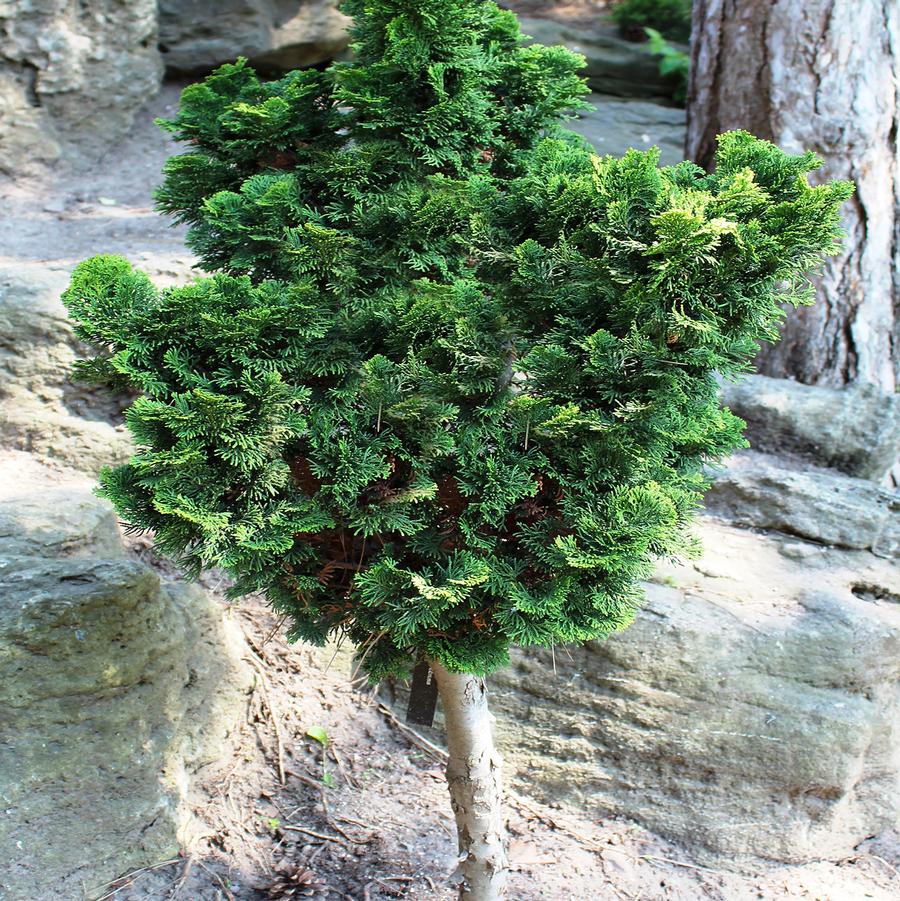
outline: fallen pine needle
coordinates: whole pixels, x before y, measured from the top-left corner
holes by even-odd
[[[328,750],[337,764],[344,780],[350,787],[356,790],[360,790],[360,786],[352,779],[350,777],[344,765],[343,761],[336,748],[332,746]]]
[[[373,832],[375,827],[372,824],[350,817],[343,815],[335,817],[340,821],[359,826],[366,829],[373,830]]]
[[[260,648],[264,648],[280,630],[290,614],[284,614],[278,621],[268,634],[264,638],[261,643]]]
[[[386,884],[386,879],[384,878],[375,877],[373,881],[384,889],[384,890],[397,897],[402,897],[403,891],[395,887]]]
[[[875,854],[870,853],[866,854],[873,859],[878,861],[891,871],[891,872],[896,878],[900,879],[900,872],[886,860]]]

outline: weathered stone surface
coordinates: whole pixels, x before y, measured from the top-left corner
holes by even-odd
[[[707,552],[696,564],[661,570],[633,627],[607,641],[555,652],[531,649],[515,654],[512,666],[492,677],[497,729],[510,774],[550,799],[571,801],[597,813],[611,811],[636,820],[721,865],[753,869],[761,858],[789,862],[847,856],[861,840],[900,823],[900,580],[895,566],[864,551],[835,550],[779,534],[764,535],[704,518],[699,529]]]
[[[110,508],[90,494],[90,482],[62,477],[37,465],[29,454],[6,453],[0,459],[0,796],[5,814],[0,820],[0,895],[8,901],[65,900],[99,896],[101,886],[123,872],[173,855],[188,821],[181,807],[193,770],[217,758],[243,704],[247,676],[241,667],[234,636],[225,632],[220,609],[203,591],[188,585],[161,582],[155,571],[124,552]]]
[[[599,154],[621,156],[630,148],[645,150],[653,146],[660,147],[662,166],[679,162],[684,158],[683,153],[685,127],[685,114],[684,110],[644,100],[630,100],[599,94],[591,94],[586,99],[593,105],[593,109],[581,113],[577,119],[567,122],[566,127],[583,135]]]
[[[805,385],[793,381],[754,375],[733,384],[724,384],[722,390],[722,401],[748,423],[748,435],[754,448],[765,451],[795,453],[815,464],[835,468],[850,475],[881,482],[900,455],[900,396],[886,394],[874,385],[856,384],[841,388]]]
[[[592,89],[603,94],[634,98],[667,98],[672,94],[672,79],[660,75],[658,60],[645,44],[630,42],[622,38],[614,24],[600,17],[594,25],[564,23],[556,20],[520,16],[522,31],[536,42],[549,45],[561,44],[585,56],[588,64],[583,73]]]
[[[900,557],[900,494],[892,490],[882,489],[872,482],[845,476],[827,470],[790,468],[776,458],[753,452],[743,452],[730,458],[726,470],[715,473],[715,481],[706,496],[706,509],[739,525],[775,530],[825,544],[849,548],[867,549],[882,557]]]
[[[29,451],[59,460],[85,472],[95,472],[102,466],[125,461],[132,445],[123,427],[117,423],[124,399],[118,400],[105,390],[93,391],[70,380],[71,366],[85,351],[73,334],[59,297],[70,279],[67,272],[23,267],[1,267],[0,272],[0,446]]]
[[[158,90],[162,69],[156,42],[156,0],[102,0],[88,4],[74,0],[9,0],[0,5],[0,171],[17,175],[62,157],[94,159],[128,131],[137,108]]]
[[[165,64],[168,69],[181,72],[198,72],[245,55],[257,67],[282,70],[311,66],[329,60],[346,48],[349,40],[347,33],[348,18],[337,10],[337,0],[228,0],[213,7],[199,0],[159,0],[159,38]]]

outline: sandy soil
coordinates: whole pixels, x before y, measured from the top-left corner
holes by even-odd
[[[226,609],[247,637],[247,658],[259,675],[231,754],[199,775],[193,787],[192,803],[197,829],[179,857],[123,877],[96,892],[92,901],[257,901],[282,898],[451,900],[447,881],[454,864],[453,828],[442,775],[441,752],[418,739],[367,687],[355,684],[312,649],[285,644],[280,625],[259,601],[251,598]],[[895,836],[867,844],[848,860],[768,869],[750,877],[699,865],[686,851],[628,821],[604,816],[603,812],[542,805],[526,798],[527,784],[508,797],[513,901],[537,899],[619,901],[729,901],[791,899],[888,901],[900,897],[900,854]],[[58,173],[47,179],[0,183],[0,262],[27,267],[67,268],[96,251],[122,253],[164,282],[183,278],[193,261],[183,245],[183,234],[153,213],[151,191],[171,147],[152,123],[153,116],[171,114],[180,86],[168,84],[139,117],[133,135],[90,171]],[[171,573],[143,540],[136,540],[133,551]],[[204,584],[220,594],[223,580],[209,573]]]
[[[100,252],[121,254],[144,267],[173,277],[192,264],[192,257],[183,244],[184,232],[156,213],[151,192],[161,180],[161,168],[166,158],[177,148],[155,124],[154,119],[175,114],[182,84],[170,83],[137,115],[134,130],[124,142],[113,147],[91,168],[76,170],[61,168],[40,178],[0,179],[0,265],[9,264],[69,269],[86,257]]]

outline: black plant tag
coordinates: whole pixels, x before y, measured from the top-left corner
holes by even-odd
[[[427,661],[421,659],[414,668],[406,719],[408,723],[426,726],[432,726],[434,718],[438,694],[437,682]]]

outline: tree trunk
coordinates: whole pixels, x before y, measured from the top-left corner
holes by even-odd
[[[491,717],[488,709],[485,679],[470,674],[450,672],[435,660],[431,665],[437,684],[444,714],[449,756],[446,773],[457,828],[462,880],[459,895],[460,901],[497,901],[505,897],[507,866],[503,820],[501,776],[502,760],[493,743]]]
[[[712,163],[716,134],[739,127],[795,153],[810,148],[826,160],[816,179],[840,178],[854,182],[858,192],[845,208],[846,245],[841,255],[830,259],[817,282],[817,305],[789,313],[782,343],[764,349],[757,363],[769,375],[796,378],[802,382],[838,385],[853,381],[869,382],[893,393],[900,382],[900,105],[900,3],[896,0],[694,0],[691,75],[688,100],[687,157],[707,167]]]

